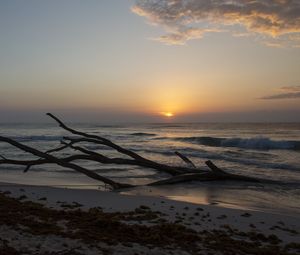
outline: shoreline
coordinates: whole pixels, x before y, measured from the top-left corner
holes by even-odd
[[[250,201],[258,194],[248,194],[241,189],[239,189],[240,196],[237,194],[235,189],[232,189],[230,194],[229,191],[228,186],[224,186],[227,196],[222,197],[222,188],[224,188],[211,183],[204,183],[200,186],[196,186],[190,184],[178,187],[172,185],[163,187],[159,186],[155,187],[143,186],[138,186],[132,189],[123,189],[119,191],[114,191],[114,193],[130,196],[139,196],[159,198],[165,198],[173,201],[190,203],[201,206],[208,205],[212,205],[223,208],[252,211],[275,214],[290,217],[299,217],[300,207],[283,207],[282,204],[274,206],[274,201],[268,201],[268,198],[260,203],[255,204],[255,201]],[[52,188],[83,190],[92,190],[97,191],[110,192],[109,190],[105,190],[105,186],[96,184],[98,183],[93,181],[89,179],[90,183],[82,184],[70,183],[72,184],[57,184],[44,182],[42,185],[27,183],[17,183],[6,181],[0,183],[0,187],[8,186],[6,187],[20,186]],[[212,196],[208,194],[212,192]],[[261,196],[260,200],[264,198]]]
[[[41,204],[46,208],[53,210],[81,210],[87,213],[94,208],[101,208],[101,212],[108,215],[115,214],[124,214],[128,213],[136,216],[142,211],[157,212],[158,216],[155,220],[139,218],[126,223],[129,224],[135,224],[149,227],[167,223],[173,226],[181,225],[191,231],[213,233],[216,231],[227,231],[231,236],[235,233],[245,233],[243,239],[248,241],[248,235],[255,234],[274,238],[274,246],[283,247],[291,243],[297,243],[300,236],[298,230],[300,228],[299,217],[295,217],[255,211],[225,208],[213,205],[202,205],[172,200],[165,198],[159,197],[124,195],[114,192],[108,192],[95,190],[75,189],[68,189],[40,186],[17,185],[13,186],[0,183],[0,191],[8,196],[23,202],[29,201]],[[122,246],[121,250],[126,254],[131,254],[132,248],[125,248]],[[2,225],[1,227],[0,234],[0,239],[5,238],[5,233]],[[151,254],[147,247],[141,248],[144,244],[138,243],[139,247],[142,251],[147,251]],[[21,242],[17,245],[24,248],[25,244]],[[166,254],[163,248],[160,254]],[[17,234],[12,234],[11,238]],[[113,254],[117,251],[113,249]],[[180,254],[179,250],[176,254]]]

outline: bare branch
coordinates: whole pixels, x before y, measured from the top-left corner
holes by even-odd
[[[0,155],[0,158],[4,159],[2,160],[7,160],[4,156]]]
[[[153,182],[147,185],[148,186],[155,186],[172,184],[188,182],[193,181],[209,181],[216,180],[216,177],[210,172],[206,172],[208,173],[191,173],[174,176],[170,178]]]
[[[69,144],[65,144],[62,146],[60,146],[56,148],[52,149],[49,150],[44,153],[49,153],[58,152],[63,150],[69,147]]]
[[[132,185],[128,184],[119,183],[98,174],[92,171],[71,162],[78,160],[88,160],[104,164],[131,165],[149,168],[159,171],[168,173],[172,175],[172,177],[167,179],[161,180],[148,184],[149,186],[171,184],[192,181],[209,181],[230,180],[234,180],[254,182],[261,182],[274,183],[273,181],[254,178],[228,173],[219,168],[209,160],[205,162],[211,171],[205,171],[198,168],[195,165],[189,158],[178,152],[174,153],[183,160],[189,167],[183,167],[173,166],[156,162],[143,157],[132,151],[122,147],[105,138],[95,135],[93,135],[78,131],[68,127],[60,120],[52,114],[48,113],[49,116],[59,123],[60,127],[80,137],[75,138],[71,137],[63,137],[62,146],[44,152],[15,141],[12,139],[0,136],[0,142],[5,142],[19,149],[39,157],[39,159],[33,160],[20,160],[8,159],[1,155],[0,156],[0,164],[23,165],[25,166],[24,172],[27,172],[32,166],[44,164],[56,164],[60,166],[72,169],[96,180],[101,181],[115,189],[133,187]],[[123,155],[129,156],[131,158],[111,158],[101,154],[101,153],[89,150],[75,144],[82,143],[90,143],[103,145],[113,149]],[[63,158],[59,158],[52,155],[49,153],[61,151],[68,148],[84,153]]]
[[[19,165],[30,166],[46,164],[54,162],[45,159],[29,160],[18,160],[10,159],[6,159],[4,160],[0,160],[0,164],[4,164]],[[75,155],[67,157],[63,158],[61,158],[59,159],[68,162],[74,161],[77,160],[94,160],[89,157],[90,156],[84,155]]]
[[[137,165],[143,167],[151,168],[156,170],[165,172],[170,174],[173,175],[182,174],[180,173],[194,172],[194,170],[190,168],[171,166],[164,164],[158,163],[144,158],[142,159],[134,159],[134,161],[129,161],[129,160],[126,162],[130,162],[130,165]],[[64,139],[73,142],[73,144],[80,142],[88,142],[98,144],[103,144],[103,143],[99,141],[94,139],[84,138],[80,138],[76,139],[68,137],[64,137]],[[96,155],[97,153],[84,149],[81,147],[71,145],[70,147],[76,150],[92,155]],[[103,155],[100,156],[103,157]]]
[[[25,173],[29,171],[29,169],[33,166],[31,165],[27,165],[25,169],[22,171]]]
[[[214,172],[215,174],[222,175],[227,175],[227,173],[219,168],[214,164],[213,163],[213,162],[209,160],[204,163],[212,170],[210,171]]]
[[[145,160],[144,158],[139,155],[116,144],[105,138],[95,135],[93,135],[78,131],[68,127],[59,119],[57,117],[50,113],[47,113],[48,117],[49,116],[59,123],[60,127],[74,134],[85,137],[98,140],[99,141],[101,141],[101,144],[108,146],[123,154],[127,155],[137,160]]]
[[[30,153],[38,157],[43,158],[47,160],[63,167],[70,168],[78,172],[82,173],[91,178],[101,181],[110,185],[111,186],[115,189],[117,189],[127,187],[131,187],[131,185],[119,183],[112,181],[112,180],[105,177],[101,176],[94,172],[82,167],[75,164],[64,161],[49,154],[45,153],[33,148],[15,141],[9,138],[4,137],[0,136],[0,141],[8,143],[15,147],[16,147],[22,150]]]
[[[196,167],[192,161],[184,155],[177,151],[175,151],[175,154],[183,160],[188,166],[192,168],[196,168]]]

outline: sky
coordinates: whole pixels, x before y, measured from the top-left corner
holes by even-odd
[[[263,0],[259,1],[247,0],[111,0],[63,0],[59,1],[45,0],[1,0],[0,5],[0,122],[42,122],[47,120],[44,113],[52,112],[67,120],[81,122],[89,121],[106,123],[127,122],[215,122],[222,121],[245,122],[249,121],[300,122],[300,2],[296,0]]]

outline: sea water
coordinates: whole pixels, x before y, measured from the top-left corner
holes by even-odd
[[[173,153],[177,150],[188,157],[201,169],[208,169],[205,165],[205,160],[211,160],[218,166],[227,172],[271,180],[276,180],[279,184],[260,184],[232,181],[197,182],[158,187],[142,187],[124,191],[124,193],[158,196],[165,196],[173,199],[187,201],[195,203],[217,204],[222,206],[254,209],[295,215],[300,213],[300,123],[270,123],[233,123],[206,123],[180,124],[166,123],[162,124],[100,125],[96,124],[69,124],[74,128],[88,133],[102,136],[149,159],[162,163],[179,166],[184,166],[184,162]],[[23,173],[25,166],[9,165],[0,165],[0,182],[41,185],[61,186],[65,187],[103,189],[104,185],[70,169],[60,167],[54,164],[32,166],[27,173]],[[46,151],[60,146],[60,140],[65,136],[72,135],[53,124],[0,124],[0,135],[8,137],[32,147]],[[157,180],[170,177],[166,174],[149,169],[134,166],[118,165],[104,165],[90,161],[76,161],[75,163],[120,182],[142,185]],[[37,159],[35,157],[4,143],[0,143],[0,155],[13,159]],[[109,148],[100,145],[82,143],[83,147],[111,157],[124,157]],[[81,154],[69,149],[52,154],[59,157],[66,157],[72,154]]]

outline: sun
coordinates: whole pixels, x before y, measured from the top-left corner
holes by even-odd
[[[162,112],[161,114],[164,116],[169,118],[174,116],[175,115],[171,112]]]

